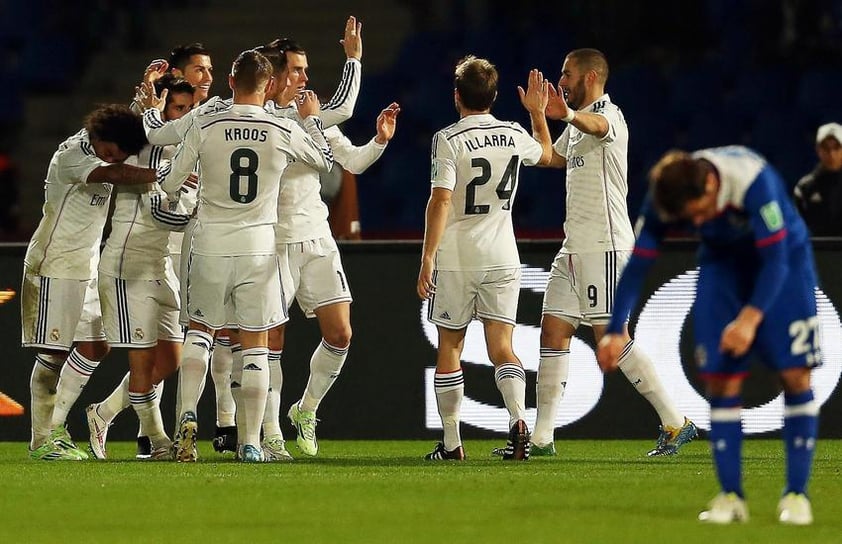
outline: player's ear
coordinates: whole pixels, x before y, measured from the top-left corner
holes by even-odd
[[[229,75],[228,77],[228,81],[229,87],[233,92],[235,89],[235,84],[233,75]]]
[[[264,89],[265,95],[267,97],[273,96],[275,92],[277,87],[277,83],[275,77],[271,76],[267,82]]]

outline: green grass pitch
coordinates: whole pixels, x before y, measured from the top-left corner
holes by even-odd
[[[524,463],[505,463],[489,454],[501,441],[466,441],[467,462],[425,462],[419,458],[434,446],[428,441],[324,441],[318,458],[297,457],[295,463],[244,465],[212,452],[208,443],[200,444],[200,463],[187,465],[165,462],[134,462],[132,443],[110,443],[110,460],[103,462],[37,462],[26,459],[26,444],[0,442],[0,543],[39,542],[156,542],[393,543],[437,542],[460,543],[658,543],[842,543],[842,441],[820,441],[810,488],[816,522],[810,527],[782,527],[776,521],[775,508],[783,483],[783,454],[780,440],[754,440],[744,443],[745,479],[751,517],[748,525],[705,526],[696,521],[697,513],[717,491],[707,444],[702,440],[686,446],[677,457],[648,459],[644,455],[652,441],[557,441],[557,458],[533,458]]]

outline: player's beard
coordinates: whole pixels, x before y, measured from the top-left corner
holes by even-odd
[[[566,99],[568,106],[574,110],[578,110],[582,105],[586,93],[585,90],[584,79],[581,79],[574,87],[568,87],[568,91]]]

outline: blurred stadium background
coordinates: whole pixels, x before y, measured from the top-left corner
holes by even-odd
[[[556,82],[565,53],[575,47],[597,47],[606,53],[613,69],[606,89],[627,115],[631,135],[629,159],[630,211],[635,215],[645,190],[645,172],[659,154],[671,147],[693,148],[738,143],[754,146],[780,169],[791,186],[814,166],[814,130],[822,122],[842,121],[842,0],[699,0],[679,3],[662,0],[570,0],[563,2],[480,0],[367,0],[359,5],[340,0],[319,0],[293,4],[255,0],[135,0],[128,2],[101,0],[0,0],[0,183],[5,197],[0,202],[0,236],[6,241],[26,241],[40,217],[43,178],[50,156],[60,142],[79,128],[83,115],[97,102],[128,102],[148,60],[167,56],[173,46],[200,40],[211,50],[216,72],[212,94],[228,95],[225,74],[236,53],[279,36],[294,37],[306,47],[311,67],[311,87],[326,96],[333,92],[344,56],[338,43],[346,16],[354,13],[364,24],[363,88],[355,115],[344,129],[359,144],[373,136],[375,114],[393,99],[403,106],[397,134],[383,158],[359,179],[359,196],[363,238],[419,238],[423,232],[423,211],[429,191],[429,149],[432,133],[457,119],[452,103],[452,66],[467,52],[491,58],[501,73],[500,91],[494,113],[501,118],[528,122],[514,89],[535,66]],[[522,173],[515,220],[522,238],[560,238],[564,212],[563,174],[526,168]]]

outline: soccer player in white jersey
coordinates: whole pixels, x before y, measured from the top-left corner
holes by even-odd
[[[163,429],[159,406],[162,381],[177,369],[183,338],[179,317],[179,284],[168,246],[172,231],[184,229],[194,208],[179,205],[188,193],[180,191],[178,201],[169,201],[154,183],[149,186],[116,188],[115,206],[111,221],[111,231],[101,255],[99,269],[99,289],[102,302],[104,328],[110,347],[129,348],[129,371],[115,391],[101,403],[91,404],[86,410],[91,451],[97,459],[106,459],[106,442],[108,427],[119,412],[131,405],[140,419],[142,437],[149,442],[149,453],[140,454],[140,458],[165,458],[169,456],[170,442]],[[183,79],[166,74],[155,82],[157,88],[168,90],[164,115],[168,119],[177,119],[192,108],[194,88]],[[147,145],[135,159],[138,164],[155,168],[174,154],[175,146],[157,146]]]
[[[458,63],[455,72],[455,104],[461,120],[434,134],[432,148],[431,195],[427,205],[424,242],[417,291],[421,299],[428,299],[428,319],[438,327],[438,347],[434,385],[444,436],[425,460],[464,460],[465,456],[460,434],[460,410],[464,387],[460,358],[468,325],[475,316],[483,322],[489,358],[495,369],[494,378],[509,413],[509,439],[503,458],[507,460],[527,460],[529,455],[529,432],[525,419],[525,372],[512,346],[520,286],[521,266],[511,218],[511,209],[516,193],[520,164],[535,165],[548,153],[517,123],[498,120],[489,112],[497,94],[498,73],[488,60],[467,56]],[[535,71],[530,81],[530,95],[539,98],[538,111],[543,111],[548,97],[547,85]],[[539,114],[538,122],[546,122]]]
[[[37,459],[82,459],[88,456],[74,445],[65,427],[66,416],[95,368],[109,351],[102,328],[96,272],[103,226],[106,220],[112,185],[155,183],[155,170],[121,164],[131,155],[138,153],[146,143],[140,119],[124,105],[104,105],[87,115],[83,129],[63,142],[52,157],[46,176],[43,216],[30,242],[25,256],[21,303],[22,345],[38,350],[30,382],[32,420],[31,457]]]
[[[148,66],[144,75],[144,83],[141,88],[139,104],[142,108],[147,105],[152,106],[155,98],[152,85],[154,79],[168,73],[182,76],[194,86],[193,104],[197,107],[208,98],[209,88],[213,81],[213,68],[209,52],[200,42],[175,47],[169,56],[169,60],[157,59]],[[216,397],[216,427],[212,444],[217,452],[236,451],[237,439],[235,421],[235,408],[230,379],[233,359],[232,347],[239,350],[237,343],[233,347],[228,330],[221,330],[216,335],[211,357],[210,370]],[[192,234],[194,222],[191,222],[185,230],[186,238],[180,237],[185,252],[189,252],[189,244]],[[148,438],[138,437],[138,455],[149,455]],[[186,304],[182,302],[182,323],[187,326]],[[168,90],[161,90],[161,102],[169,102]],[[183,116],[169,118],[162,113],[160,122],[177,120]],[[186,274],[180,276],[183,297],[185,290]],[[183,135],[172,143],[178,143]],[[184,124],[185,130],[188,124]]]
[[[297,431],[297,443],[302,453],[312,456],[318,453],[318,445],[315,434],[316,414],[319,405],[339,374],[346,359],[351,337],[350,312],[351,295],[338,250],[329,228],[327,207],[320,198],[319,174],[305,164],[293,164],[284,173],[278,205],[279,222],[276,229],[279,258],[291,272],[283,281],[289,304],[295,297],[306,316],[317,318],[323,339],[311,357],[308,383],[300,400],[291,406],[288,415]],[[279,39],[265,46],[275,64],[276,77],[289,85],[274,98],[280,115],[294,115],[293,105],[296,96],[305,91],[308,80],[306,52],[300,45],[290,39]],[[361,25],[351,16],[346,23],[345,34],[342,44],[350,63],[353,58],[357,66],[362,54]],[[281,387],[280,358],[283,347],[283,328],[277,328],[270,332],[270,347],[274,374],[273,392]],[[355,102],[359,87],[358,78],[342,83],[329,104],[340,103],[340,98],[352,93]],[[276,444],[281,438],[280,426],[271,412],[266,419],[266,435],[273,437]],[[322,107],[321,117],[332,121],[336,118],[335,107]],[[377,149],[375,145],[368,148],[372,153],[366,159],[376,160]],[[280,399],[273,396],[278,411]]]
[[[284,285],[290,304],[295,297],[307,317],[317,317],[323,338],[311,358],[309,380],[300,401],[293,404],[288,414],[297,431],[297,443],[302,453],[312,456],[318,454],[318,444],[315,434],[316,410],[338,375],[346,358],[351,336],[350,317],[350,294],[337,246],[330,232],[327,207],[320,198],[320,180],[317,172],[303,165],[293,165],[284,173],[279,201],[278,250],[280,259],[287,262],[290,273]],[[377,135],[364,146],[354,146],[335,125],[325,131],[336,161],[353,173],[361,173],[380,157],[394,133],[399,105],[392,102],[377,118]],[[278,39],[261,48],[276,68],[276,79],[289,82],[288,88],[279,88],[274,100],[275,104],[293,104],[296,96],[306,88],[308,63],[305,50],[293,40]],[[270,331],[270,360],[271,382],[270,399],[264,419],[264,452],[268,458],[283,458],[287,455],[279,422],[282,375],[280,361],[284,342],[283,327]],[[360,25],[349,19],[343,44],[349,58],[361,58]]]
[[[361,24],[357,22],[355,17],[351,16],[346,21],[342,43],[347,59],[343,69],[341,80],[333,97],[325,104],[320,106],[319,116],[324,127],[330,127],[347,120],[351,115],[360,89],[360,80],[362,43],[360,33]],[[158,110],[154,108],[147,109],[144,113],[144,125],[150,142],[161,145],[181,142],[191,122],[192,117],[205,112],[223,109],[231,102],[214,96],[205,104],[180,120],[175,122],[164,123]],[[288,72],[296,89],[303,90],[306,84],[306,56],[302,67],[300,57],[291,53],[281,52],[286,63],[287,55],[294,59],[294,65]],[[286,107],[278,108],[276,103],[267,100],[266,109],[281,117],[294,118],[299,116],[294,104],[295,92],[291,98],[280,103]],[[279,368],[280,354],[283,344],[282,331],[275,331],[273,335],[273,348],[270,354],[272,368]],[[278,43],[289,41],[277,40],[271,44],[258,48],[264,53],[277,55],[279,50]],[[234,368],[231,375],[239,376],[237,368],[241,363],[239,346],[232,345],[234,352]],[[272,441],[268,442],[278,445],[277,451],[279,456],[285,459],[290,458],[285,450],[282,442]],[[273,397],[280,389],[278,373],[273,371],[272,377]],[[279,85],[279,92],[287,81],[287,74],[276,74],[275,78]],[[273,437],[281,436],[279,424],[270,427]],[[316,197],[318,197],[318,179],[316,175]],[[215,449],[218,444],[215,438]]]
[[[240,459],[245,462],[263,462],[259,436],[269,384],[267,330],[287,320],[274,237],[274,225],[277,221],[277,200],[281,174],[291,161],[302,162],[324,171],[332,167],[332,156],[317,115],[319,105],[312,92],[303,95],[299,107],[307,133],[297,123],[268,114],[263,107],[273,83],[271,63],[254,49],[240,54],[233,64],[229,84],[233,92],[233,103],[225,110],[196,116],[172,162],[171,171],[161,183],[168,195],[176,192],[198,162],[202,175],[197,213],[198,221],[193,238],[188,275],[188,308],[190,323],[182,356],[180,376],[181,410],[176,452],[177,461],[195,461],[197,431],[196,410],[201,384],[207,371],[209,352],[214,332],[229,325],[238,329],[242,347],[243,369],[240,389],[242,422],[238,435],[242,444]],[[230,323],[227,309],[229,302],[235,323]]]
[[[609,69],[606,57],[596,49],[576,49],[565,57],[558,92],[550,85],[550,98],[546,113],[548,117],[565,121],[568,125],[554,144],[549,167],[566,168],[566,199],[565,240],[552,265],[542,309],[540,358],[537,382],[537,417],[532,436],[532,455],[556,455],[553,436],[555,418],[567,381],[571,340],[578,326],[583,323],[591,325],[597,342],[602,338],[611,315],[616,284],[634,246],[634,237],[626,204],[628,131],[623,114],[604,91]],[[661,421],[661,432],[656,446],[648,455],[671,455],[697,435],[696,426],[681,414],[665,390],[649,358],[636,346],[625,328],[626,347],[618,366],[634,387],[655,409]]]

